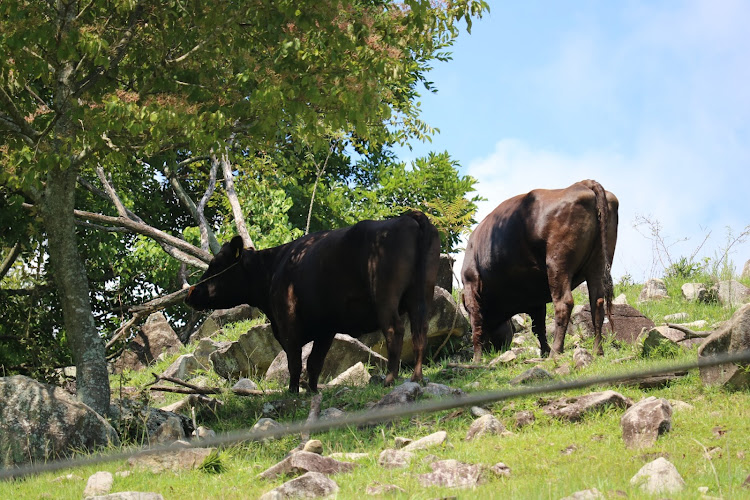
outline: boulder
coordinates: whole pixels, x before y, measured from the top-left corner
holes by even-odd
[[[341,385],[361,387],[368,385],[371,377],[364,364],[360,361],[343,372],[330,381],[328,385]]]
[[[124,492],[119,492],[98,496],[87,497],[86,500],[164,500],[163,495],[156,493],[150,492],[126,491]]]
[[[591,412],[598,411],[609,406],[628,408],[633,405],[633,401],[614,391],[608,390],[607,391],[591,393],[586,395],[568,398],[560,398],[549,403],[542,408],[544,413],[553,417],[575,422],[581,420],[583,416]]]
[[[490,471],[499,477],[511,477],[511,468],[502,462],[498,462],[490,468]]]
[[[599,490],[595,488],[585,490],[577,491],[570,495],[562,498],[559,500],[593,500],[604,499],[606,498]]]
[[[588,350],[579,347],[574,350],[573,356],[573,360],[574,364],[577,369],[581,369],[589,365],[593,360],[593,356]]]
[[[282,350],[281,346],[275,338],[270,323],[251,328],[236,341],[218,347],[209,357],[215,372],[222,377],[231,380],[242,378],[254,378],[263,376]]]
[[[417,382],[405,382],[397,386],[374,405],[372,409],[376,409],[400,406],[413,402],[422,394],[422,388]]]
[[[182,380],[186,380],[197,370],[206,369],[197,359],[193,354],[186,354],[180,356],[164,371],[162,375],[173,378],[176,378]]]
[[[251,429],[251,431],[266,432],[266,431],[270,432],[281,428],[283,426],[271,418],[263,417],[258,420]],[[263,438],[263,442],[267,442],[276,438]]]
[[[747,302],[750,297],[750,288],[735,280],[720,281],[716,286],[718,293],[718,298],[721,303],[726,306],[738,306]]]
[[[685,482],[673,464],[661,456],[660,457],[655,460],[644,465],[635,475],[630,481],[630,484],[637,487],[647,494],[652,495],[659,495],[676,493],[682,490],[685,486]]]
[[[241,378],[233,385],[232,390],[235,391],[253,391],[258,390],[258,385],[250,379],[245,378]]]
[[[664,321],[667,322],[678,322],[687,320],[689,316],[688,313],[682,312],[678,312],[680,313],[669,314],[664,316]]]
[[[381,452],[378,459],[378,464],[385,468],[403,468],[409,465],[414,456],[414,453],[400,449],[386,449]]]
[[[526,410],[515,412],[514,417],[514,424],[517,429],[533,424],[535,421],[535,416],[533,412]]]
[[[106,495],[111,490],[114,480],[112,473],[105,471],[100,471],[95,473],[88,478],[86,486],[83,493],[84,498],[102,495]]]
[[[509,381],[509,385],[524,385],[536,383],[554,379],[553,375],[541,367],[536,366],[528,370],[527,370],[516,377]]]
[[[406,493],[406,490],[396,485],[390,484],[383,484],[376,481],[367,486],[366,491],[365,491],[367,495],[380,497],[395,494]]]
[[[192,343],[200,339],[215,336],[225,325],[240,321],[260,317],[261,314],[259,310],[246,304],[242,304],[233,308],[227,309],[214,310],[205,320],[196,331],[190,335],[188,343]]]
[[[704,284],[700,283],[686,283],[681,286],[682,295],[684,299],[689,301],[708,302],[709,300],[709,295],[707,290]]]
[[[154,439],[158,429],[170,418],[176,419],[181,423],[185,436],[190,435],[194,429],[190,418],[171,411],[150,407],[138,401],[127,399],[115,399],[110,406],[110,414],[112,423],[118,430],[119,434],[137,442],[149,442]]]
[[[750,260],[748,260],[744,265],[743,270],[741,276],[742,279],[750,279]]]
[[[464,391],[458,388],[451,387],[444,384],[440,384],[429,382],[422,390],[423,394],[438,398],[452,396],[460,396],[464,394]]]
[[[218,349],[228,347],[232,342],[230,341],[216,342],[208,338],[202,338],[198,344],[193,354],[197,361],[202,365],[207,368],[211,367],[210,355]]]
[[[387,368],[387,359],[370,349],[357,339],[345,334],[336,334],[324,361],[319,382],[323,382],[341,373],[360,362],[364,364],[374,365],[379,371],[384,372]],[[270,380],[276,380],[283,384],[288,383],[289,379],[288,365],[286,352],[282,350],[273,361],[266,372],[265,379]],[[306,375],[307,360],[312,350],[313,344],[311,341],[302,348],[302,361],[303,365],[302,376]]]
[[[158,453],[146,452],[136,455],[128,459],[128,464],[134,468],[149,470],[154,473],[160,473],[166,471],[171,471],[175,472],[195,469],[200,467],[209,455],[216,450],[213,448],[182,448]]]
[[[42,463],[48,460],[62,457],[75,450],[86,449],[90,450],[110,444],[119,446],[119,438],[114,428],[101,416],[61,388],[43,384],[25,376],[0,377],[0,465],[8,467],[34,462]]]
[[[329,457],[324,457],[319,454],[307,451],[299,451],[287,457],[283,460],[260,474],[259,477],[267,480],[274,479],[282,475],[295,476],[301,475],[310,472],[316,472],[329,475],[353,470],[356,464],[345,462],[341,462]]]
[[[746,304],[738,309],[730,320],[706,338],[698,351],[699,360],[703,357],[726,354],[731,354],[750,350],[750,304]],[[750,388],[750,363],[729,363],[721,365],[700,367],[700,376],[705,385],[724,385],[735,389]]]
[[[489,367],[493,367],[499,364],[507,364],[512,362],[516,360],[518,355],[512,350],[508,350],[491,360],[488,364]]]
[[[433,309],[428,325],[427,338],[427,349],[435,348],[443,344],[448,336],[459,339],[469,331],[469,324],[465,317],[460,313],[458,306],[449,292],[440,287],[435,287]],[[357,337],[360,341],[382,356],[387,357],[387,348],[383,334],[379,330]],[[405,329],[403,345],[401,355],[401,361],[409,365],[415,362],[411,333],[411,326],[407,315],[403,317]]]
[[[335,496],[339,489],[338,485],[332,480],[323,474],[315,472],[309,472],[299,477],[293,479],[270,491],[261,496],[259,500],[278,500],[290,498],[316,498],[323,497],[327,498]]]
[[[498,435],[502,433],[506,430],[503,424],[491,414],[489,415],[485,415],[473,421],[467,433],[465,440],[470,441],[484,435]]]
[[[627,296],[623,293],[613,299],[612,304],[615,305],[628,305]]]
[[[447,439],[447,431],[438,431],[415,441],[413,441],[402,448],[403,451],[412,452],[436,447],[444,445]]]
[[[113,363],[114,373],[120,373],[124,370],[139,370],[151,364],[162,354],[167,355],[177,353],[183,344],[162,313],[157,312],[151,314],[132,340],[128,344],[122,355]]]
[[[655,327],[648,330],[644,329],[638,339],[642,347],[642,355],[648,357],[653,351],[664,347],[664,343],[674,347],[679,347],[678,342],[682,341],[685,337],[685,333],[679,330],[664,325]]]
[[[672,410],[671,405],[667,400],[651,396],[639,402],[628,408],[621,418],[621,424],[623,439],[627,448],[641,448],[653,446],[659,436],[671,430]]]
[[[619,341],[634,344],[638,336],[643,328],[651,328],[655,326],[653,322],[636,309],[626,304],[612,304],[612,316],[611,320],[614,325],[615,333],[614,338]],[[590,305],[586,304],[578,314],[572,315],[568,333],[572,335],[576,333],[575,328],[579,326],[583,333],[589,336],[593,336],[594,334]],[[611,335],[612,328],[609,322],[609,318],[605,318],[603,329],[603,335]]]
[[[455,259],[451,255],[442,253],[440,255],[436,286],[437,286],[451,293],[453,290],[453,283],[454,277],[453,268],[455,263]]]
[[[662,279],[655,278],[647,280],[639,295],[638,302],[643,302],[651,300],[660,300],[669,298],[666,285]]]
[[[453,488],[472,488],[484,482],[484,467],[480,465],[463,463],[452,459],[433,462],[431,465],[433,472],[425,474],[421,474],[416,477],[422,486],[427,487],[435,486]]]
[[[180,419],[176,417],[170,417],[160,425],[150,439],[151,444],[169,444],[175,441],[184,439],[186,437],[185,432]]]

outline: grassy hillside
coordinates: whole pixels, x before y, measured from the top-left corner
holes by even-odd
[[[750,394],[703,386],[696,371],[666,387],[646,390],[630,386],[607,386],[636,401],[651,396],[686,402],[693,408],[674,411],[671,432],[661,437],[653,447],[639,450],[626,449],[621,438],[620,420],[623,410],[609,409],[574,424],[551,419],[540,410],[540,402],[565,395],[570,396],[606,389],[596,388],[503,401],[488,408],[513,434],[465,441],[466,432],[474,418],[467,409],[442,411],[365,429],[346,428],[312,436],[323,441],[325,455],[336,451],[369,453],[354,472],[332,476],[340,488],[338,498],[362,498],[368,485],[374,482],[396,484],[406,491],[391,498],[560,498],[594,486],[608,498],[648,498],[629,484],[630,478],[647,462],[661,455],[673,463],[686,482],[684,491],[670,498],[703,498],[704,490],[709,497],[750,498],[750,488],[741,486],[750,473]],[[180,474],[136,472],[127,477],[116,477],[112,491],[149,491],[161,493],[166,499],[217,499],[256,498],[284,481],[262,481],[255,476],[280,460],[299,443],[299,436],[290,436],[268,443],[248,443],[223,449],[220,458],[225,471],[215,474],[197,470]],[[224,408],[198,422],[219,432],[251,427],[263,414],[263,404],[270,401],[295,399],[277,419],[287,421],[307,418],[310,395],[294,398],[284,393],[265,397],[223,396]],[[0,496],[7,498],[81,498],[87,477],[98,470],[118,471],[129,470],[125,462],[114,463],[43,475],[11,483],[0,483]],[[471,491],[420,487],[415,475],[430,472],[429,462],[436,457],[491,466],[501,461],[511,468],[510,478],[489,477],[485,484]],[[522,354],[514,364],[488,369],[456,369],[447,367],[447,360],[428,364],[424,374],[431,380],[470,392],[510,388],[508,381],[534,365],[523,362],[534,354]],[[629,301],[659,325],[666,314],[688,312],[689,320],[706,319],[709,325],[729,319],[735,310],[717,305],[690,304],[681,299],[679,279],[667,282],[671,299],[636,305],[640,285],[617,285],[616,294],[625,293]],[[669,353],[670,358],[641,358],[638,346],[616,346],[607,341],[604,356],[558,380],[626,372],[675,362],[695,360],[696,349]],[[381,450],[394,447],[394,437],[420,438],[437,430],[448,431],[449,445],[420,452],[406,469],[384,469],[376,463]],[[378,400],[390,390],[379,386],[347,389],[335,388],[323,390],[322,408],[336,407],[349,413],[366,409],[368,403]],[[145,371],[111,379],[116,395],[119,385],[141,386],[153,380],[150,371],[160,372],[176,355]],[[550,372],[564,364],[572,364],[573,340],[568,337],[564,355],[539,364]],[[515,430],[513,415],[520,410],[533,411],[537,420],[529,426]],[[247,329],[246,322],[224,332],[227,338],[234,338]],[[208,373],[209,385],[228,385],[216,376]],[[72,473],[79,478],[53,482],[54,477]],[[177,395],[164,395],[159,405],[181,398]],[[582,346],[592,349],[592,339],[579,339]],[[526,345],[539,346],[530,334]],[[482,362],[487,363],[496,353],[487,353]],[[630,356],[636,357],[628,362],[614,362]],[[576,303],[585,303],[582,297],[576,296]]]

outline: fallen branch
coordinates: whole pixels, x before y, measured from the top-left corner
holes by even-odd
[[[132,327],[140,320],[145,317],[154,312],[179,303],[183,302],[188,293],[188,289],[185,288],[145,303],[129,308],[129,312],[133,314],[131,318],[120,326],[115,332],[111,339],[107,343],[105,347],[107,349],[113,345],[122,337],[127,335]]]
[[[149,391],[160,392],[166,392],[182,394],[199,394],[203,395],[220,394],[231,392],[239,396],[261,396],[271,394],[277,394],[283,392],[281,389],[275,390],[260,390],[238,389],[232,389],[209,387],[200,388],[197,390],[191,389],[187,387],[173,386],[164,386],[154,385],[149,387]]]
[[[686,334],[686,338],[682,340],[686,340],[694,338],[705,338],[709,336],[713,332],[697,332],[678,324],[666,323],[668,327],[678,330]]]

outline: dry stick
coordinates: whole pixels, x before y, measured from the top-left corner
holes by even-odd
[[[688,328],[678,324],[666,323],[668,327],[678,330],[686,334],[686,338],[682,340],[686,340],[694,338],[705,338],[711,335],[712,332],[696,332]]]
[[[313,396],[310,403],[310,409],[308,417],[306,421],[306,425],[311,425],[319,419],[321,402],[322,400],[322,394],[318,393]],[[300,433],[301,442],[298,448],[303,449],[306,442],[310,440],[310,433],[307,429]]]
[[[178,378],[152,373],[155,379],[154,381],[146,386],[151,386],[151,390],[156,390],[155,387],[162,387],[162,392],[180,392],[178,391],[163,391],[168,386],[157,386],[151,385],[161,381],[165,381],[177,384],[193,391],[194,394],[216,394],[226,392],[228,389],[218,388],[214,388],[200,387],[182,380]],[[280,392],[280,390],[274,390],[266,391],[262,390],[240,389],[232,389],[230,391],[240,395],[261,395]],[[318,402],[318,414],[319,412],[319,404]],[[212,391],[210,392],[203,392],[205,391]]]
[[[254,248],[254,245],[249,235],[238,197],[235,189],[232,169],[228,154],[229,148],[233,141],[233,136],[229,141],[229,145],[225,147],[225,151],[221,154],[220,163],[224,176],[226,194],[231,206],[237,230],[243,241],[245,248]],[[212,163],[216,162],[216,156],[212,153],[211,158]]]
[[[182,302],[188,293],[188,289],[182,289],[172,293],[142,304],[129,308],[129,312],[133,314],[133,317],[118,328],[113,336],[106,345],[106,348],[110,348],[118,339],[127,334],[137,321],[151,313]]]

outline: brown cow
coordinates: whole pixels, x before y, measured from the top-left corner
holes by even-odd
[[[310,391],[315,392],[324,360],[336,333],[345,333],[354,336],[381,329],[385,337],[388,351],[388,373],[385,383],[391,385],[398,375],[404,330],[401,314],[408,313],[411,323],[416,362],[412,381],[422,380],[422,361],[426,340],[427,323],[432,304],[439,260],[440,242],[437,230],[422,212],[412,211],[399,217],[380,221],[362,221],[350,227],[310,234],[289,243],[264,250],[243,249],[240,236],[225,243],[197,284],[191,288],[186,303],[197,310],[223,308],[246,304],[259,307],[270,320],[274,335],[287,354],[290,376],[289,391],[298,392],[302,366],[301,355],[302,347],[313,340],[313,347],[307,362]]]
[[[480,362],[482,343],[488,341],[498,348],[507,349],[512,339],[512,329],[508,328],[507,322],[513,314],[524,312],[532,317],[534,332],[539,339],[542,356],[547,356],[551,350],[546,338],[545,320],[546,304],[553,301],[555,312],[555,332],[551,352],[563,352],[564,339],[573,306],[572,290],[585,280],[588,288],[595,332],[595,351],[602,355],[601,332],[605,309],[610,316],[613,287],[610,272],[616,244],[619,202],[613,193],[608,192],[596,181],[584,180],[564,189],[549,190],[537,189],[504,201],[480,223],[469,238],[462,269],[464,304],[470,315],[473,334],[474,362]]]

